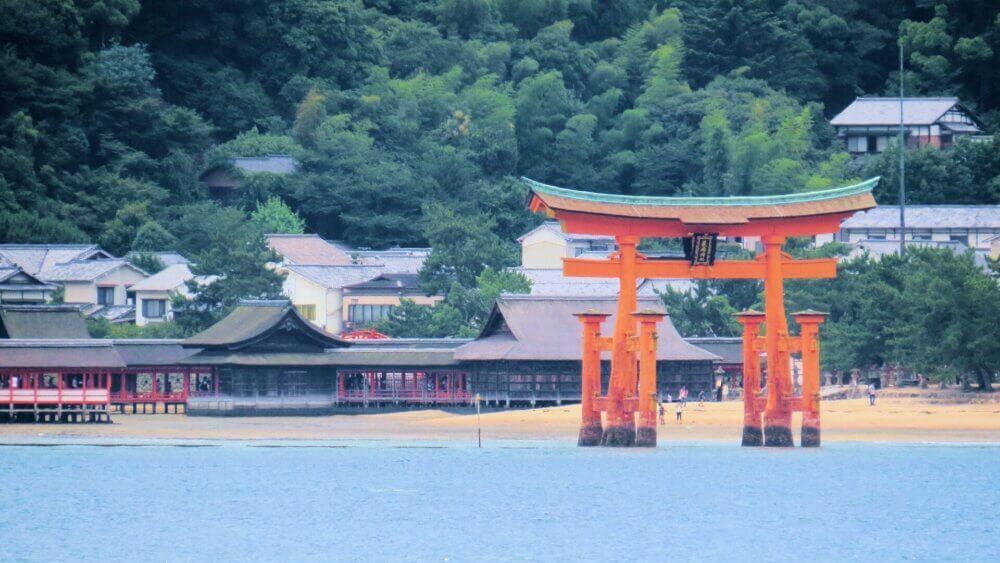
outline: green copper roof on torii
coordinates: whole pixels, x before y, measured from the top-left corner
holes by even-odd
[[[831,189],[796,193],[783,195],[759,196],[695,197],[677,197],[635,196],[582,191],[553,186],[522,177],[534,193],[556,196],[579,201],[617,205],[657,207],[710,207],[715,206],[730,207],[782,205],[818,202],[852,196],[871,192],[881,179],[874,177],[857,184]]]

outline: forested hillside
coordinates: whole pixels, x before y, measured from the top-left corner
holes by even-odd
[[[850,163],[825,121],[859,94],[895,93],[898,34],[907,46],[910,94],[957,94],[991,126],[1000,120],[1000,4],[990,0],[911,0],[907,2],[715,0],[601,2],[594,0],[274,1],[2,0],[0,9],[0,241],[99,241],[118,253],[133,247],[138,230],[148,231],[140,245],[197,245],[200,225],[225,211],[209,203],[196,178],[208,165],[239,154],[292,153],[303,163],[299,173],[285,178],[254,178],[240,207],[244,213],[269,195],[278,195],[306,219],[308,230],[370,247],[448,242],[459,231],[481,255],[472,261],[500,264],[510,259],[509,242],[528,225],[517,175],[585,189],[636,194],[761,194],[820,188],[880,172],[894,183],[892,156]],[[998,202],[1000,161],[993,145],[912,155],[913,202]]]

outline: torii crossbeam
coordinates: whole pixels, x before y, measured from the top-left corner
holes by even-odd
[[[565,276],[618,278],[620,287],[617,315],[612,338],[602,337],[599,328],[608,315],[584,311],[578,315],[584,326],[582,381],[582,423],[578,445],[656,446],[656,325],[665,315],[655,311],[636,311],[636,278],[703,279],[763,279],[765,287],[765,313],[747,312],[738,318],[744,326],[744,445],[792,446],[791,412],[803,411],[803,446],[819,446],[819,380],[818,327],[824,315],[811,310],[793,315],[802,328],[800,337],[789,337],[783,299],[783,279],[830,278],[837,276],[835,259],[797,260],[780,251],[787,237],[837,232],[842,221],[856,212],[876,207],[871,193],[879,178],[841,188],[780,196],[714,198],[641,197],[584,192],[546,185],[524,178],[530,189],[529,209],[558,219],[567,233],[613,235],[620,250],[606,260],[563,259]],[[718,236],[737,237],[760,236],[765,251],[753,261],[714,261],[715,241]],[[686,239],[686,260],[648,259],[636,250],[642,237],[670,237]],[[794,397],[789,366],[790,353],[802,352],[804,379],[802,396]],[[611,352],[611,375],[606,395],[601,395],[600,368],[601,352]],[[767,352],[768,381],[766,398],[760,397],[760,351]],[[762,322],[768,328],[761,346],[759,335]],[[607,415],[606,425],[602,425],[601,412]]]

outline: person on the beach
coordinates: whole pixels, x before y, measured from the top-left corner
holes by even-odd
[[[682,424],[683,403],[678,402],[676,406],[675,414],[676,418],[676,424]]]
[[[705,393],[704,394],[704,390],[700,390],[698,396],[699,406],[703,406]]]
[[[688,390],[686,386],[682,386],[679,392],[679,399],[682,405],[682,406],[686,406],[688,395]]]
[[[659,405],[659,424],[661,425],[665,425],[665,409],[662,402]]]
[[[869,383],[867,390],[869,402],[870,406],[875,406],[876,400],[876,392],[875,387],[873,383]]]

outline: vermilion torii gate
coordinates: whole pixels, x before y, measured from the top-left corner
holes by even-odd
[[[613,336],[601,336],[600,325],[610,315],[589,311],[578,314],[583,325],[582,416],[579,446],[656,446],[656,323],[663,319],[663,312],[637,310],[636,279],[641,278],[688,279],[764,279],[765,313],[749,311],[737,317],[744,327],[744,446],[792,446],[791,417],[793,411],[803,411],[802,446],[820,445],[818,328],[825,314],[809,311],[793,314],[802,331],[800,337],[789,336],[783,300],[783,279],[836,277],[835,259],[796,260],[781,250],[787,236],[808,236],[837,232],[842,221],[855,213],[876,207],[871,193],[879,178],[842,188],[779,196],[710,198],[687,197],[646,197],[591,193],[550,186],[524,178],[530,187],[529,208],[557,219],[565,232],[614,236],[619,250],[606,260],[565,258],[562,266],[567,277],[619,278],[620,290]],[[751,261],[715,261],[716,236],[761,238],[765,251]],[[642,237],[684,238],[686,259],[648,259],[636,250]],[[803,395],[794,397],[789,365],[790,353],[803,353]],[[601,352],[611,352],[611,375],[606,395],[601,395]],[[767,397],[760,397],[760,354],[767,353]],[[601,413],[606,413],[606,426],[602,426]],[[767,329],[763,338],[760,333],[762,323]]]

